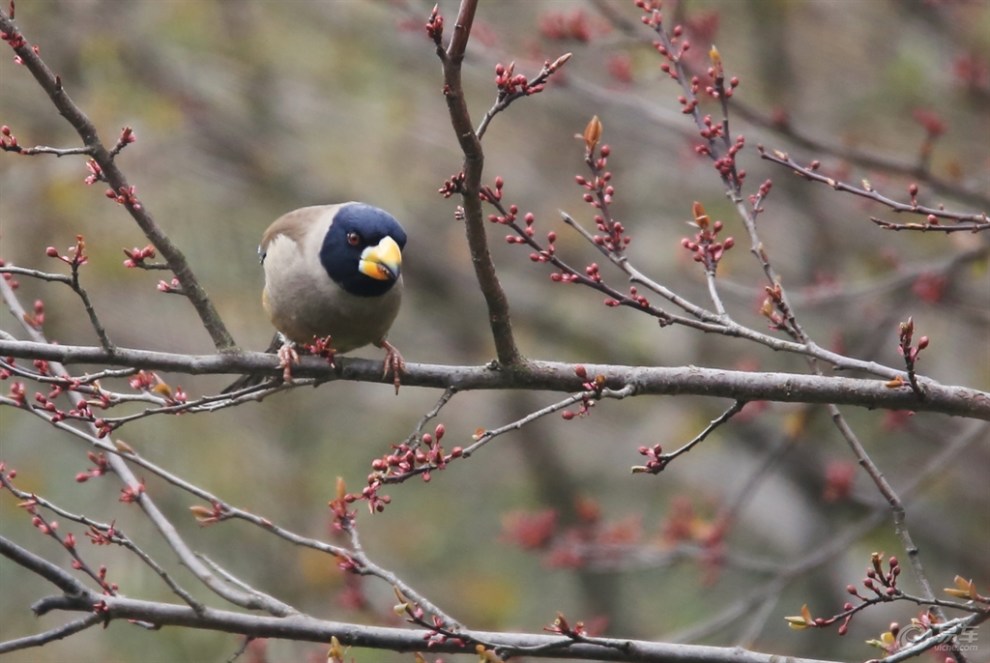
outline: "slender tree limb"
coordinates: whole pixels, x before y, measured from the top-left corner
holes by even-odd
[[[968,223],[967,230],[974,232],[990,228],[990,219],[985,211],[975,212],[950,211],[936,207],[921,205],[914,200],[910,203],[904,203],[879,193],[865,179],[861,187],[843,182],[817,172],[815,167],[805,167],[798,163],[785,152],[774,150],[768,151],[759,146],[758,151],[760,157],[776,164],[787,167],[803,178],[827,185],[834,190],[865,198],[887,207],[897,213],[908,213]]]
[[[518,363],[521,359],[511,328],[508,299],[501,285],[489,251],[480,195],[484,161],[484,152],[470,116],[461,80],[461,68],[477,7],[477,0],[462,0],[447,50],[438,49],[443,68],[444,92],[452,125],[464,157],[464,180],[461,192],[466,233],[473,264],[478,282],[487,305],[497,356],[500,363],[507,366]]]
[[[0,642],[0,655],[14,651],[45,645],[56,640],[62,639],[89,628],[104,621],[101,615],[93,613],[44,632],[11,640]]]

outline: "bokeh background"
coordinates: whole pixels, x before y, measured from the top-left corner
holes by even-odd
[[[865,659],[877,654],[862,642],[915,614],[906,605],[872,611],[855,619],[850,635],[789,631],[782,620],[807,602],[816,616],[838,611],[875,550],[903,555],[888,518],[820,566],[785,582],[772,600],[736,603],[766,586],[773,574],[834,540],[883,503],[820,407],[772,404],[730,424],[658,477],[629,475],[640,445],[677,446],[698,432],[729,403],[671,396],[604,403],[581,420],[546,419],[497,440],[469,461],[388,491],[394,502],[383,514],[358,519],[366,551],[465,623],[478,628],[538,631],[560,611],[613,635],[751,646],[767,652]],[[261,232],[278,215],[297,206],[357,199],[389,209],[407,228],[406,303],[390,337],[410,361],[478,365],[493,358],[490,334],[453,201],[436,192],[462,162],[442,98],[440,65],[422,28],[433,2],[369,1],[23,0],[16,9],[20,26],[111,145],[124,124],[138,133],[119,161],[145,206],[185,254],[242,348],[263,348],[272,333],[258,302],[262,279],[254,251]],[[897,323],[910,315],[932,341],[919,370],[944,383],[990,388],[987,256],[957,262],[986,245],[986,236],[891,233],[874,228],[867,216],[893,217],[886,210],[804,181],[757,158],[755,144],[787,150],[804,163],[814,158],[855,184],[865,177],[894,198],[906,199],[908,178],[834,156],[849,148],[910,165],[926,136],[917,111],[935,114],[947,129],[936,143],[930,169],[951,188],[935,190],[921,179],[922,201],[964,210],[987,210],[990,130],[990,4],[975,1],[697,1],[670,3],[668,14],[685,25],[700,64],[714,41],[730,74],[741,78],[732,130],[748,139],[740,160],[751,190],[769,176],[775,183],[760,230],[803,324],[820,344],[896,366]],[[482,3],[463,76],[476,123],[494,100],[494,65],[514,61],[519,72],[534,76],[545,59],[574,52],[560,80],[497,117],[485,138],[487,179],[505,177],[505,200],[537,215],[538,229],[559,231],[558,248],[576,265],[596,259],[592,250],[558,221],[561,208],[591,225],[573,175],[583,173],[581,131],[592,115],[600,115],[612,153],[616,213],[635,237],[629,256],[644,271],[683,295],[707,304],[701,271],[679,245],[696,199],[739,241],[721,267],[725,297],[737,319],[760,328],[761,275],[710,163],[692,153],[692,131],[631,1],[502,0]],[[441,394],[408,386],[396,397],[388,385],[334,383],[207,415],[146,419],[126,426],[118,436],[152,460],[234,503],[309,536],[329,537],[327,508],[338,475],[357,489],[372,459],[408,435]],[[128,216],[84,182],[83,158],[0,156],[0,255],[14,265],[57,271],[45,247],[67,248],[83,233],[91,256],[83,280],[116,344],[184,353],[208,353],[212,345],[186,300],[155,290],[162,273],[125,270],[121,248],[148,244]],[[491,226],[492,245],[523,352],[535,358],[588,362],[807,371],[805,362],[735,340],[659,326],[646,316],[602,306],[599,294],[557,284]],[[321,618],[391,624],[391,589],[368,581],[362,605],[332,559],[289,545],[240,522],[200,529],[187,510],[195,501],[149,475],[148,489],[195,547],[249,582]],[[935,587],[948,586],[956,573],[986,585],[990,447],[984,436],[950,459],[908,502],[909,520]],[[190,586],[194,584],[109,478],[76,484],[87,449],[31,417],[3,407],[1,457],[19,472],[19,485],[100,520],[114,521]],[[238,649],[236,636],[176,629],[153,632],[117,623],[9,657],[9,661],[224,661]],[[913,482],[969,427],[962,420],[843,409],[894,487]],[[25,145],[76,146],[79,140],[8,50],[0,59],[0,117]],[[441,412],[451,446],[552,402],[546,393],[465,393]],[[53,588],[0,559],[0,637],[6,639],[53,627],[62,616],[34,619],[27,606]],[[82,310],[69,289],[19,278],[22,301],[44,300],[49,338],[68,344],[96,343]],[[113,549],[84,550],[131,597],[174,599],[136,559]],[[672,523],[687,523],[696,544],[729,505],[738,509],[726,542],[731,561],[713,570],[703,549],[672,559]],[[0,531],[56,562],[66,555],[34,531],[10,494],[0,497]],[[269,642],[269,661],[324,660],[320,645]],[[163,376],[195,397],[221,389],[231,377]],[[612,542],[589,563],[572,568],[578,541]],[[772,125],[783,118],[831,151],[800,144]],[[849,491],[829,500],[829,477],[852,477]],[[399,654],[355,650],[356,661],[396,660]],[[737,604],[740,615],[718,625],[709,619]],[[443,0],[439,5],[451,25],[457,3]],[[557,538],[538,524],[552,512]],[[2,329],[20,333],[6,309]]]

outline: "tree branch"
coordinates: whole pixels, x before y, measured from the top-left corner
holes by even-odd
[[[830,403],[885,409],[923,411],[990,420],[990,393],[966,387],[942,385],[925,379],[926,399],[919,399],[909,387],[891,388],[879,380],[772,372],[752,372],[696,367],[654,367],[584,364],[588,375],[604,375],[609,388],[620,389],[631,384],[636,395],[695,395],[752,401],[765,400],[783,402]],[[191,374],[266,373],[277,375],[281,372],[276,356],[259,352],[242,352],[234,354],[189,355],[121,348],[111,354],[98,347],[75,346],[0,339],[0,356],[55,361],[67,364],[107,364]],[[575,364],[551,361],[530,360],[504,370],[490,365],[472,366],[408,363],[403,378],[403,385],[462,390],[525,389],[566,392],[583,391],[583,381],[575,372]],[[293,371],[294,377],[314,380],[297,380],[300,386],[319,382],[339,380],[382,383],[380,361],[340,356],[332,369],[321,357],[303,357]]]
[[[484,154],[479,137],[475,132],[465,97],[461,77],[461,68],[477,6],[477,0],[462,0],[450,42],[446,51],[439,51],[443,68],[444,92],[452,125],[464,156],[462,198],[466,233],[472,260],[479,285],[487,305],[497,356],[500,363],[509,366],[519,362],[521,357],[512,332],[508,299],[501,285],[489,250],[480,196],[481,181],[484,165]]]
[[[200,614],[185,606],[117,597],[105,597],[90,591],[84,596],[72,599],[61,598],[44,602],[42,609],[46,611],[57,609],[89,611],[95,602],[105,602],[105,619],[139,620],[162,626],[178,626],[239,634],[259,638],[276,638],[325,644],[335,637],[342,645],[399,651],[428,651],[437,653],[462,654],[473,650],[457,639],[428,642],[433,632],[429,630],[371,626],[321,620],[308,616],[270,617],[210,609]],[[658,663],[771,663],[780,657],[736,648],[676,644],[609,638],[589,638],[578,641],[566,636],[462,630],[457,632],[460,639],[497,651],[502,658],[539,649],[540,657],[619,661],[654,661]],[[793,663],[830,663],[819,659],[788,658]]]

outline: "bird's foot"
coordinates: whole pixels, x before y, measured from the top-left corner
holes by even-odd
[[[282,368],[283,373],[282,377],[284,382],[288,383],[292,381],[292,377],[291,368],[293,364],[299,364],[299,356],[294,343],[288,340],[278,349],[277,354],[279,361],[279,367]]]
[[[405,370],[405,362],[399,350],[385,339],[376,345],[386,350],[386,356],[383,365],[383,379],[387,378],[390,372],[392,373],[395,390],[397,395],[401,384],[401,375]]]

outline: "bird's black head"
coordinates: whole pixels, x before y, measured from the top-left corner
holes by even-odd
[[[392,288],[400,273],[401,252],[406,242],[406,234],[396,219],[382,210],[365,204],[355,203],[344,206],[338,210],[324,239],[320,252],[320,260],[328,275],[347,292],[359,296],[380,296]]]

